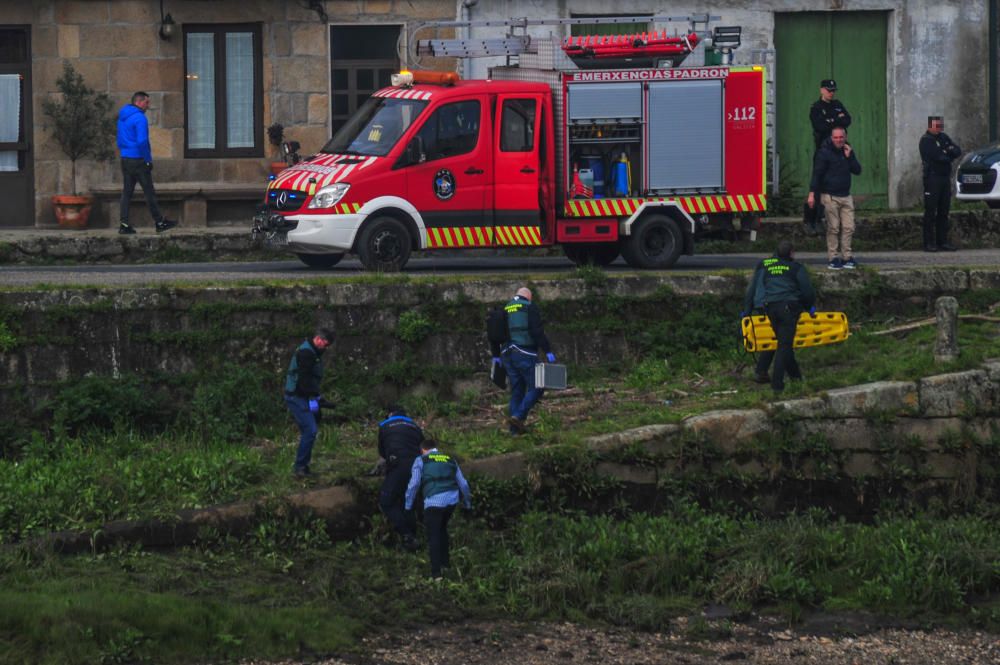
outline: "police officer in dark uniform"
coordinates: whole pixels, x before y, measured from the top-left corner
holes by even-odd
[[[441,579],[442,568],[450,566],[448,524],[457,504],[462,500],[466,509],[471,509],[471,492],[458,464],[452,457],[438,450],[436,442],[427,438],[421,445],[421,456],[414,460],[408,485],[406,490],[405,507],[407,511],[412,510],[418,489],[422,493],[424,500],[424,522],[428,541],[432,578]]]
[[[811,315],[815,315],[815,293],[804,266],[793,259],[793,247],[789,241],[780,241],[775,256],[764,260],[757,266],[744,298],[744,311],[751,311],[758,300],[758,293],[762,291],[764,308],[775,334],[777,344],[771,381],[772,388],[776,394],[784,390],[784,376],[786,372],[793,379],[801,379],[802,375],[794,355],[794,337],[800,313],[808,309]]]
[[[834,128],[839,127],[848,128],[851,123],[851,116],[841,102],[835,99],[837,88],[836,80],[826,79],[820,82],[820,98],[810,107],[810,119],[814,133],[815,149],[818,151],[823,142],[830,137]]]
[[[951,188],[951,162],[962,154],[961,148],[943,131],[944,125],[942,116],[929,116],[928,121],[928,129],[920,139],[919,148],[923,166],[924,209],[923,226],[923,243],[925,252],[948,251],[956,251],[948,242],[950,202],[952,193]]]
[[[284,399],[288,408],[300,430],[300,441],[292,472],[298,477],[311,475],[310,464],[312,451],[318,430],[317,422],[321,407],[329,404],[320,396],[320,386],[323,375],[322,356],[325,350],[333,341],[333,332],[323,328],[310,339],[304,341],[297,349],[287,369],[284,390]]]
[[[550,344],[544,332],[539,308],[532,303],[532,291],[522,286],[504,308],[507,316],[510,342],[502,349],[500,356],[510,383],[509,432],[517,436],[525,431],[524,423],[530,410],[542,397],[544,389],[535,388],[535,364],[542,361],[540,354],[550,363],[556,362],[556,357],[551,351]]]
[[[404,509],[404,500],[413,462],[421,453],[421,445],[424,439],[423,430],[398,406],[392,406],[386,420],[379,423],[378,442],[379,457],[384,461],[385,475],[379,495],[379,507],[402,540],[404,549],[415,551],[418,547],[415,537],[415,526]]]

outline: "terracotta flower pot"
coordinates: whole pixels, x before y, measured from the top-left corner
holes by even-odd
[[[287,168],[287,164],[284,162],[270,162],[270,171],[272,175],[276,175],[286,168]]]
[[[55,213],[59,226],[66,228],[82,229],[86,228],[93,202],[93,197],[88,195],[83,196],[69,195],[54,195],[52,200]]]

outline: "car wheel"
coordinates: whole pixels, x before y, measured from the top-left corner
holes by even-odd
[[[411,239],[405,225],[397,219],[390,217],[379,217],[367,223],[360,233],[356,246],[357,253],[365,269],[370,271],[389,272],[396,272],[401,270],[407,262],[411,251]]]
[[[575,264],[579,266],[583,265],[606,266],[611,264],[619,255],[619,248],[617,243],[571,243],[563,246],[565,255]]]
[[[985,202],[990,209],[1000,209],[1000,200],[987,200]]]
[[[674,220],[664,215],[650,215],[639,220],[633,224],[630,235],[624,238],[621,244],[621,253],[630,266],[643,269],[665,269],[674,265],[680,256],[683,249],[683,233]]]
[[[344,256],[344,253],[324,254],[308,254],[298,253],[297,256],[307,267],[322,269],[331,268],[338,264]]]

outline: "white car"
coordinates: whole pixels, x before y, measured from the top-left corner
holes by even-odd
[[[983,201],[991,208],[1000,208],[1000,143],[996,143],[968,153],[960,162],[956,176],[956,195],[959,200]]]

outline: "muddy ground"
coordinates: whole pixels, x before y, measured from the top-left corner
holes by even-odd
[[[698,665],[720,663],[858,665],[994,665],[1000,662],[1000,636],[971,630],[921,629],[914,627],[885,627],[863,616],[816,615],[794,629],[781,619],[763,618],[733,623],[727,620],[676,619],[667,633],[648,633],[610,628],[587,627],[568,623],[474,622],[456,625],[429,625],[422,630],[385,633],[366,638],[361,655],[330,656],[304,653],[300,658],[267,665],[550,665],[554,663],[578,663],[610,665]],[[263,661],[245,661],[244,665],[265,665]]]

